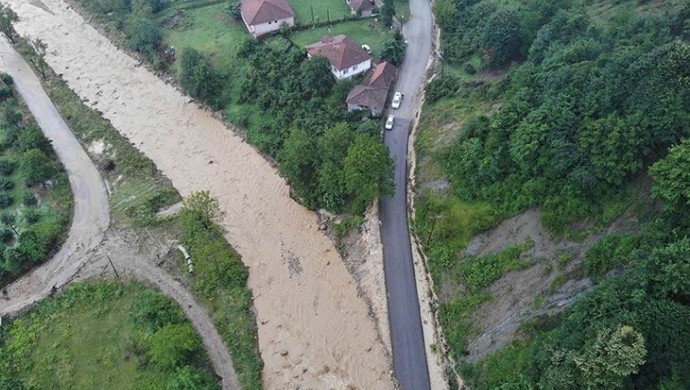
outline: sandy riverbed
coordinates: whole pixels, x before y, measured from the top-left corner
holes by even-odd
[[[316,216],[290,199],[287,186],[272,167],[252,148],[172,87],[165,84],[115,47],[61,0],[2,0],[17,12],[21,19],[16,29],[23,35],[41,39],[48,47],[47,61],[88,104],[96,108],[153,161],[183,195],[208,188],[217,198],[227,214],[223,222],[229,242],[239,251],[250,270],[249,284],[254,293],[258,320],[260,349],[265,363],[264,384],[266,388],[344,388],[348,386],[364,389],[393,388],[389,360],[376,334],[374,321],[368,317],[365,303],[358,297],[355,284],[332,244],[317,228]]]

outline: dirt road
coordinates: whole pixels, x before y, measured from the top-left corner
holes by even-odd
[[[112,254],[116,263],[137,279],[152,283],[181,306],[201,336],[216,373],[223,378],[223,389],[239,389],[239,383],[228,351],[207,313],[196,302],[188,290],[164,271],[140,259],[138,253],[128,250],[136,240],[132,237],[126,242],[116,235],[104,242],[104,234],[109,224],[109,205],[104,184],[97,170],[46,94],[39,80],[23,59],[4,38],[0,38],[0,70],[12,75],[16,86],[46,136],[51,139],[54,148],[68,173],[74,197],[75,208],[73,221],[68,238],[59,252],[46,263],[7,287],[8,300],[3,300],[0,315],[13,315],[21,312],[36,302],[48,296],[54,286],[61,287],[70,282],[84,265],[88,269],[94,269],[108,260],[106,254]]]
[[[17,89],[28,106],[45,135],[50,139],[57,154],[68,174],[74,198],[74,213],[69,235],[62,247],[49,261],[7,287],[7,300],[0,300],[0,315],[14,314],[23,310],[35,302],[48,296],[53,286],[59,287],[67,283],[77,271],[88,259],[88,254],[99,244],[109,224],[109,206],[105,187],[97,170],[48,97],[38,79],[23,59],[1,35],[0,38],[0,69],[13,77]]]
[[[344,388],[348,386],[368,389],[393,388],[393,381],[383,345],[377,338],[373,320],[368,317],[366,305],[358,295],[355,284],[332,243],[319,231],[315,214],[305,209],[290,198],[287,185],[270,165],[251,147],[235,136],[207,112],[190,103],[189,99],[148,72],[134,60],[117,49],[61,0],[1,0],[13,7],[21,19],[16,28],[22,34],[41,39],[48,47],[47,61],[87,103],[96,108],[156,164],[183,196],[198,190],[210,190],[226,213],[223,224],[229,242],[238,250],[250,271],[249,286],[254,293],[258,324],[259,343],[264,363],[264,387],[269,388]]]

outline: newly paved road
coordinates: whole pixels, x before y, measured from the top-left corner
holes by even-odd
[[[393,130],[385,132],[384,139],[395,165],[395,196],[382,199],[380,208],[382,225],[381,230],[384,253],[384,267],[388,301],[388,307],[395,374],[403,390],[422,390],[429,389],[430,385],[420,313],[408,227],[406,193],[408,137],[423,86],[426,68],[432,49],[432,16],[428,0],[410,0],[411,15],[403,27],[403,34],[408,43],[405,59],[401,67],[395,90],[402,92],[405,96],[399,109],[389,111],[396,116]]]

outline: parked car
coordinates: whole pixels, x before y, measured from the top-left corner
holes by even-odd
[[[370,46],[369,46],[365,44],[364,44],[360,47],[363,49],[369,54],[371,54],[372,50],[371,50]]]
[[[392,130],[394,123],[394,115],[389,115],[385,123],[385,129],[388,130]]]
[[[393,109],[398,109],[400,106],[403,97],[402,93],[396,91],[393,97],[391,105]]]

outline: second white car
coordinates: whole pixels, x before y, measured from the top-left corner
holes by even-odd
[[[389,115],[385,123],[385,129],[388,130],[392,130],[394,123],[394,115]]]

